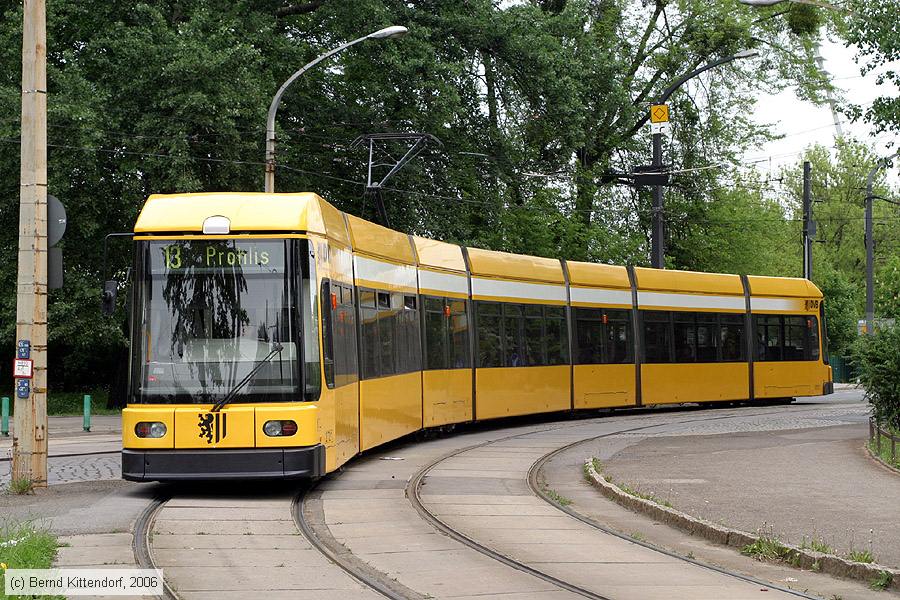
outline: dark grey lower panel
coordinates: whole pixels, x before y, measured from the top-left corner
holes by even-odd
[[[139,450],[123,449],[122,454],[122,473],[124,479],[134,481],[216,480],[229,479],[298,479],[319,477],[325,474],[325,448],[320,444],[312,447],[277,449],[155,450]]]

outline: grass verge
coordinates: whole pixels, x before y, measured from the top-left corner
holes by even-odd
[[[881,440],[881,450],[879,453],[875,438],[869,441],[868,446],[872,454],[880,458],[884,463],[897,469],[900,469],[900,443],[896,447],[896,455],[892,460],[891,455],[891,442],[890,438],[883,436],[880,432],[876,432],[876,436],[880,436]],[[896,432],[892,432],[896,435],[900,435]]]
[[[5,569],[49,569],[56,555],[58,545],[56,537],[44,529],[37,528],[31,522],[21,523],[8,520],[0,523],[0,599],[17,598],[21,596],[6,596],[5,591]],[[52,598],[61,598],[60,595]]]

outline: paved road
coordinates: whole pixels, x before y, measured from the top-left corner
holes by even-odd
[[[566,444],[587,440],[576,461],[570,453],[564,470],[569,479],[559,482],[548,472],[547,485],[602,518],[609,511],[620,510],[580,480],[582,460],[593,453],[605,458],[653,436],[685,438],[702,434],[810,428],[859,418],[863,405],[822,398],[809,405],[718,410],[649,411],[592,419],[470,428],[466,433],[415,443],[395,444],[352,462],[346,469],[323,480],[316,489],[325,528],[344,548],[378,572],[424,598],[572,598],[573,593],[519,569],[508,566],[438,532],[411,504],[407,484],[422,468],[440,458],[424,477],[421,495],[425,508],[465,536],[511,559],[592,592],[611,598],[770,598],[787,596],[769,584],[756,584],[693,565],[584,525],[535,496],[526,483],[529,469],[543,455]],[[291,568],[310,555],[288,520],[287,496],[262,498],[250,489],[225,498],[195,490],[177,497],[178,505],[167,506],[153,536],[156,554],[179,568],[169,572],[170,582],[187,598],[210,598],[223,591],[234,597],[264,593],[284,597],[367,597],[367,592],[351,584],[340,572],[314,561],[315,569]],[[865,598],[872,594],[865,585],[753,562],[727,550],[741,561],[729,567],[765,578],[777,585],[814,590],[824,597]],[[235,563],[251,549],[267,559],[242,565]],[[610,506],[598,511],[593,502],[606,502]],[[644,524],[633,530],[653,534]],[[241,577],[225,576],[238,568]],[[195,575],[209,569],[210,577]]]
[[[900,568],[900,474],[892,473],[869,458],[866,452],[868,410],[859,391],[849,390],[833,396],[814,420],[803,419],[789,429],[774,431],[740,431],[730,435],[687,435],[646,439],[610,454],[604,461],[605,471],[615,480],[668,501],[684,512],[751,532],[762,530],[775,534],[779,538],[799,545],[805,538],[822,540],[842,554],[855,550],[870,550],[881,564]],[[828,427],[815,427],[816,421]]]
[[[82,428],[82,417],[49,417],[50,433],[48,467],[48,483],[51,485],[84,481],[108,481],[121,479],[121,461],[119,453],[121,449],[121,418],[117,415],[103,415],[92,417],[92,432],[84,432]],[[8,486],[11,474],[11,456],[12,436],[0,438],[0,492]]]

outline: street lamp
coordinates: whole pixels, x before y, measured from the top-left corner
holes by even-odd
[[[266,127],[265,187],[265,192],[274,193],[275,161],[275,144],[276,140],[275,125],[276,114],[282,97],[288,87],[305,72],[322,61],[360,42],[370,39],[383,39],[400,37],[408,33],[408,28],[401,26],[390,26],[354,40],[331,50],[321,55],[298,70],[285,81],[276,93],[271,103],[268,111]]]
[[[879,159],[869,173],[867,179],[865,215],[866,274],[866,333],[871,336],[874,332],[874,248],[873,225],[873,202],[876,197],[873,193],[873,184],[876,173],[880,170],[890,166],[894,157],[900,155],[900,151],[891,156]]]
[[[651,243],[651,266],[660,269],[664,268],[664,229],[663,206],[664,194],[662,185],[658,183],[654,188],[653,197]],[[708,70],[735,60],[758,56],[758,52],[751,50],[744,50],[733,55],[713,61],[701,67],[682,76],[666,89],[658,98],[656,104],[663,105],[668,99],[679,87],[692,78]],[[652,134],[652,168],[655,173],[659,173],[662,168],[662,133],[658,131]]]

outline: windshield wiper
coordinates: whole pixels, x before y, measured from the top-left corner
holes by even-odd
[[[261,368],[283,350],[282,344],[275,341],[272,351],[265,357],[239,382],[230,390],[226,396],[214,404],[209,412],[217,412],[236,397],[237,393],[248,383]]]

